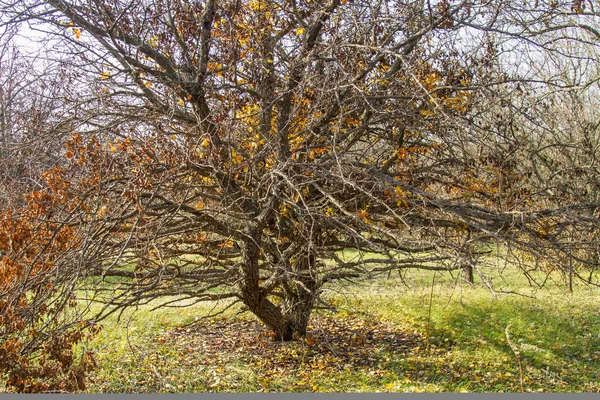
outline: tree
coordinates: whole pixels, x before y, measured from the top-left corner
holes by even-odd
[[[65,131],[69,132],[64,119],[56,115],[65,109],[61,101],[66,89],[64,72],[54,70],[58,65],[46,66],[40,64],[41,55],[27,56],[14,41],[19,31],[10,26],[0,34],[0,159],[0,209],[23,205],[23,195],[32,190],[41,188],[42,174],[57,164],[65,144]]]
[[[549,96],[557,84],[503,53],[504,46],[514,46],[542,61],[545,53],[569,60],[574,57],[559,53],[555,43],[587,40],[596,33],[596,11],[583,9],[583,2],[572,2],[444,1],[431,2],[268,0],[144,0],[140,1],[34,0],[4,3],[4,17],[12,23],[26,22],[54,43],[54,58],[70,63],[78,88],[68,115],[73,131],[64,153],[65,163],[47,190],[54,191],[69,182],[69,205],[53,207],[53,218],[73,230],[75,247],[61,251],[62,273],[88,277],[79,284],[96,285],[93,299],[108,304],[103,313],[161,298],[167,303],[186,301],[222,301],[226,308],[239,301],[269,327],[279,341],[305,335],[311,310],[325,305],[319,294],[331,282],[409,268],[475,271],[483,277],[478,258],[489,244],[502,244],[509,255],[527,253],[563,269],[565,258],[592,267],[598,261],[580,255],[596,249],[594,241],[567,232],[598,232],[597,198],[556,200],[545,188],[553,177],[536,174],[528,160],[541,152],[536,134],[523,131],[520,122],[536,125],[538,107],[528,108],[532,93]],[[584,179],[596,179],[597,172],[589,170]],[[569,142],[560,145],[568,153]]]
[[[84,310],[78,309],[74,289],[78,276],[76,271],[69,276],[66,272],[65,263],[77,248],[72,228],[52,220],[52,209],[56,204],[65,200],[56,194],[33,191],[25,197],[26,205],[17,210],[9,209],[0,211],[0,253],[2,257],[2,265],[0,269],[0,373],[8,386],[20,392],[43,392],[72,391],[85,389],[85,374],[96,365],[91,353],[83,353],[80,358],[75,354],[74,346],[97,331],[97,327],[91,327],[84,317]],[[43,177],[46,182],[53,182],[53,174],[49,172]],[[91,328],[86,332],[83,328]]]
[[[78,310],[73,289],[78,276],[64,274],[64,263],[76,248],[74,229],[52,218],[59,205],[69,204],[68,185],[58,183],[56,176],[64,177],[64,171],[58,164],[64,143],[61,127],[65,121],[56,114],[62,109],[61,99],[68,85],[49,70],[35,71],[35,62],[19,51],[15,43],[17,30],[7,30],[1,35],[0,64],[0,193],[0,375],[9,387],[20,392],[74,391],[85,387],[84,377],[95,362],[90,354],[84,354],[79,358],[73,347],[97,329],[83,330],[87,325],[82,310]],[[43,80],[36,79],[36,72],[43,74]]]

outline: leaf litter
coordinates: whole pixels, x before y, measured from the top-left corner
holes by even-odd
[[[423,347],[424,337],[416,332],[406,332],[386,321],[374,320],[367,320],[357,317],[335,318],[331,316],[319,315],[312,319],[306,336],[295,342],[280,342],[273,340],[271,334],[266,327],[256,320],[235,318],[223,318],[190,327],[182,327],[164,331],[160,340],[183,349],[183,353],[193,354],[199,364],[215,366],[237,360],[242,360],[249,366],[259,366],[263,371],[281,373],[291,372],[302,366],[309,366],[313,369],[328,371],[375,367],[379,364],[383,353],[407,354]]]

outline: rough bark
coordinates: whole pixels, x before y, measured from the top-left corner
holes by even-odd
[[[295,270],[296,276],[292,282],[286,286],[285,309],[284,313],[293,332],[299,337],[305,336],[309,319],[315,303],[317,289],[317,283],[314,268],[315,259],[314,255],[310,254],[296,261]]]
[[[315,259],[312,255],[301,258],[295,262],[295,275],[284,286],[283,300],[280,306],[276,305],[266,296],[270,293],[260,286],[259,265],[258,261],[259,253],[259,248],[255,240],[246,242],[245,254],[244,277],[240,287],[243,304],[255,315],[273,332],[274,340],[283,341],[289,341],[305,336],[312,309],[314,305],[317,287],[317,281],[313,275],[312,267]]]

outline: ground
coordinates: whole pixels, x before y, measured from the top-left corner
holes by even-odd
[[[403,276],[345,285],[325,293],[337,310],[315,312],[306,338],[292,343],[273,342],[265,328],[252,316],[233,309],[222,315],[206,320],[195,320],[210,310],[211,304],[178,309],[161,309],[152,312],[142,308],[123,317],[119,323],[116,319],[107,320],[102,333],[88,347],[97,353],[98,368],[91,377],[87,392],[203,392],[207,391],[240,392],[258,391],[279,392],[366,392],[512,391],[600,391],[600,305],[597,301],[598,288],[577,284],[571,294],[560,276],[552,276],[544,290],[529,286],[526,279],[510,273],[511,280],[493,276],[496,288],[521,294],[493,294],[478,279],[473,286],[464,282],[461,277],[423,272],[412,272]],[[521,370],[514,350],[520,352]],[[512,349],[507,340],[507,325],[509,330]]]

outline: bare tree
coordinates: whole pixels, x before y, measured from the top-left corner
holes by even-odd
[[[26,55],[17,43],[18,31],[15,27],[10,27],[1,34],[0,50],[0,209],[23,205],[23,196],[32,190],[42,188],[42,174],[59,163],[66,139],[71,131],[64,116],[64,97],[66,86],[64,70],[60,64],[44,65],[39,54]]]
[[[62,267],[72,244],[73,235],[53,217],[55,208],[67,206],[68,200],[57,190],[55,174],[65,177],[61,164],[64,158],[65,132],[70,132],[63,102],[69,83],[64,74],[55,72],[56,65],[43,65],[38,53],[33,59],[17,45],[19,31],[11,26],[0,38],[0,371],[0,375],[10,389],[25,392],[72,391],[84,388],[84,377],[94,360],[86,353],[81,358],[75,355],[72,347],[88,335],[81,330],[86,325],[75,301],[74,290],[78,275],[62,274]]]
[[[305,333],[311,310],[324,304],[319,294],[325,285],[341,280],[410,268],[485,274],[477,264],[484,244],[497,243],[520,255],[524,252],[562,267],[567,259],[594,266],[598,260],[583,255],[596,249],[595,241],[568,232],[598,232],[597,197],[556,197],[549,188],[554,176],[536,173],[543,147],[540,135],[549,135],[557,144],[563,129],[524,131],[527,125],[540,125],[543,94],[557,89],[558,83],[507,51],[509,47],[542,62],[547,55],[570,61],[580,56],[561,52],[560,44],[596,39],[597,10],[584,8],[584,2],[436,1],[224,1],[146,0],[140,1],[49,0],[2,2],[6,21],[26,24],[55,44],[54,58],[69,63],[78,91],[73,93],[72,134],[64,155],[71,165],[64,173],[78,190],[62,187],[63,174],[46,190],[63,194],[71,206],[56,209],[53,217],[75,230],[73,247],[61,261],[65,272],[91,276],[84,283],[97,282],[95,300],[107,302],[109,311],[162,298],[168,303],[185,301],[223,300],[225,307],[240,301],[283,341]],[[598,176],[592,167],[580,176],[592,183]],[[561,142],[561,150],[570,155],[571,143]]]

